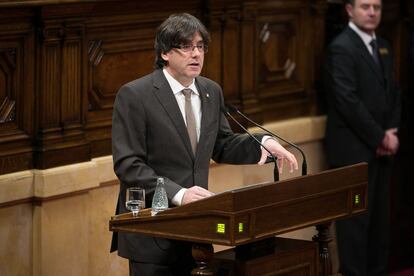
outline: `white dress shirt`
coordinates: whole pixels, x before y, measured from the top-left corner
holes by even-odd
[[[372,36],[364,32],[357,27],[353,22],[349,21],[349,27],[355,31],[362,40],[367,48],[371,55],[373,54],[373,50],[371,45],[370,44],[373,39],[376,39],[376,36],[374,32]]]
[[[197,141],[199,141],[200,134],[201,116],[202,118],[201,102],[200,95],[195,85],[195,80],[193,79],[192,83],[187,87],[184,86],[171,76],[164,67],[163,72],[174,94],[178,104],[184,120],[186,123],[185,112],[185,97],[181,90],[188,88],[195,92],[191,94],[191,101],[196,123]],[[185,192],[187,189],[185,188],[180,189],[172,199],[172,203],[177,206],[180,206]],[[262,137],[262,144],[268,139],[273,137],[267,136]]]
[[[185,97],[181,90],[188,88],[195,92],[191,94],[191,102],[195,118],[197,137],[197,141],[199,141],[200,134],[201,116],[202,116],[201,103],[200,95],[195,85],[195,80],[193,79],[192,83],[187,87],[184,86],[171,76],[164,67],[163,72],[174,94],[183,117],[185,123],[186,123],[185,112]],[[171,201],[174,205],[179,206],[181,205],[182,199],[187,188],[182,188],[175,194]]]
[[[201,103],[200,95],[195,85],[195,80],[193,79],[192,83],[187,87],[184,86],[171,76],[166,69],[163,69],[164,74],[174,94],[181,112],[185,123],[186,123],[185,112],[185,97],[181,90],[188,88],[192,90],[191,97],[191,102],[195,118],[197,138],[197,141],[199,141],[200,134],[201,116],[202,116]]]

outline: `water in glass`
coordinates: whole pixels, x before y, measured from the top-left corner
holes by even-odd
[[[131,211],[132,211],[133,216],[137,216],[140,210],[145,208],[145,190],[141,188],[137,187],[131,187],[126,190],[126,208]]]

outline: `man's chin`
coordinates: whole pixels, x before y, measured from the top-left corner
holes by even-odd
[[[188,76],[192,78],[194,78],[200,75],[201,71],[202,70],[191,70],[193,71],[189,72]]]
[[[359,28],[366,33],[371,34],[373,34],[375,31],[377,27],[376,25],[370,25],[368,26],[364,26]]]

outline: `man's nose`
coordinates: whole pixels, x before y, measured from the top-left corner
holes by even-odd
[[[201,55],[202,51],[197,47],[194,47],[194,45],[191,54],[192,52],[192,56],[197,56]]]
[[[376,11],[374,6],[370,6],[368,10],[368,14],[372,16],[375,15]]]

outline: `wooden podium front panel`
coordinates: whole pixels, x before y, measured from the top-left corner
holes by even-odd
[[[153,236],[204,243],[209,243],[236,246],[271,237],[294,230],[324,223],[360,213],[366,211],[366,191],[368,179],[367,164],[365,163],[291,179],[279,182],[254,185],[226,192],[188,204],[167,210],[154,217],[150,215],[149,209],[141,211],[138,217],[133,217],[129,214],[124,214],[112,217],[110,223],[110,231],[133,232]]]
[[[237,258],[234,249],[222,251],[215,254],[213,264],[216,276],[259,276],[264,275],[268,276],[272,275],[295,276],[314,276],[318,275],[318,244],[314,242],[281,238],[276,238],[276,246],[274,252],[264,256],[248,258]]]
[[[137,233],[157,237],[211,244],[233,245],[232,240],[233,232],[236,231],[232,227],[234,224],[229,216],[215,213],[183,214],[169,214],[165,211],[155,216],[151,216],[149,208],[141,211],[137,217],[133,217],[131,213],[127,213],[116,216],[117,220],[116,225],[110,225],[110,231]],[[246,242],[249,237],[245,237]]]

